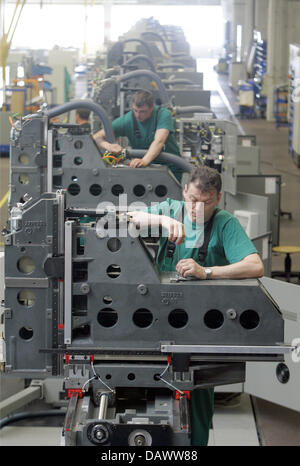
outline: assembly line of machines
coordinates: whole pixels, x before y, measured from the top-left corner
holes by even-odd
[[[234,123],[216,118],[210,107],[209,92],[202,89],[202,73],[198,73],[181,29],[160,25],[152,19],[141,21],[108,51],[106,69],[95,78],[89,98],[75,101],[14,120],[11,133],[9,220],[5,237],[5,376],[32,379],[55,379],[62,382],[57,396],[67,407],[62,437],[64,445],[90,445],[105,446],[190,445],[189,394],[196,387],[205,388],[245,381],[246,361],[282,362],[293,347],[284,343],[284,321],[279,308],[260,280],[225,280],[211,281],[183,280],[175,273],[159,273],[154,257],[157,238],[145,238],[135,231],[121,199],[123,194],[127,195],[126,204],[160,202],[168,198],[182,199],[182,187],[165,165],[158,164],[136,170],[129,166],[130,157],[142,157],[145,152],[125,149],[117,160],[99,150],[89,132],[76,125],[57,122],[56,117],[79,108],[90,109],[95,128],[104,128],[108,142],[115,142],[111,121],[131,108],[132,94],[139,88],[153,91],[157,105],[168,106],[176,120],[177,138],[183,158],[162,152],[156,162],[172,162],[188,173],[196,165],[206,164],[218,169],[222,175],[226,208],[236,210],[252,205],[245,193],[237,193],[236,153],[238,149],[238,131]],[[254,235],[257,241],[268,239],[270,225],[266,223]],[[264,203],[261,212],[262,222],[268,222],[266,212]],[[114,225],[113,234],[107,225]]]

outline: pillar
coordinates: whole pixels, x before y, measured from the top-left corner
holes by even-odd
[[[287,23],[288,13],[287,2],[284,0],[269,0],[268,15],[267,42],[267,73],[266,77],[267,81],[267,104],[266,117],[268,121],[274,121],[274,90],[275,86],[286,83],[288,78],[288,53],[287,30]]]
[[[104,46],[107,46],[111,40],[111,20],[112,0],[105,0],[103,4],[104,10]]]

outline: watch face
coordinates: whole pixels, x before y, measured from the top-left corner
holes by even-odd
[[[210,278],[212,272],[210,268],[206,268],[205,271],[206,275],[206,279]]]

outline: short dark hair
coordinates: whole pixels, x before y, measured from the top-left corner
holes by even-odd
[[[86,109],[78,109],[76,112],[80,118],[80,119],[84,120],[88,120],[90,115],[90,110]]]
[[[222,186],[222,181],[221,177],[219,173],[216,169],[211,168],[207,166],[202,166],[194,169],[190,175],[189,179],[188,184],[192,183],[202,192],[208,192],[212,189],[216,190],[218,194],[221,192]]]
[[[134,95],[133,99],[133,103],[138,107],[142,107],[142,106],[146,105],[151,108],[154,104],[154,98],[151,92],[147,91],[139,91]]]

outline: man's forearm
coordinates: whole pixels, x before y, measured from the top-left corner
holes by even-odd
[[[94,139],[98,147],[103,149],[108,150],[108,146],[109,144],[105,139],[105,134],[103,130],[101,130],[99,131],[93,135],[93,139]]]
[[[115,143],[109,143],[105,138],[105,134],[104,130],[99,131],[93,135],[93,139],[94,139],[98,147],[103,150],[117,154],[121,153],[122,149],[122,148],[119,144]]]
[[[258,278],[264,275],[264,268],[262,263],[259,257],[256,258],[253,257],[253,260],[242,260],[242,261],[224,266],[219,266],[209,267],[212,271],[211,279],[219,279],[226,278],[224,279],[245,278]]]
[[[162,150],[164,146],[164,144],[163,142],[153,141],[150,146],[148,150],[144,156],[143,159],[145,163],[145,165],[149,165],[160,153]]]
[[[176,220],[167,216],[154,214],[142,211],[133,211],[128,213],[131,218],[131,222],[135,224],[136,227],[142,230],[145,229],[156,228],[160,226],[165,230],[165,233],[162,233],[162,236],[168,236],[169,240],[177,244],[181,244],[184,240],[185,236],[184,225]]]
[[[164,226],[162,225],[166,222],[163,221],[167,219],[167,217],[163,215],[154,214],[142,211],[129,211],[128,213],[131,218],[133,222],[141,228],[146,228]]]
[[[107,151],[110,151],[111,144],[105,140],[100,140],[100,137],[96,142],[99,148]]]

